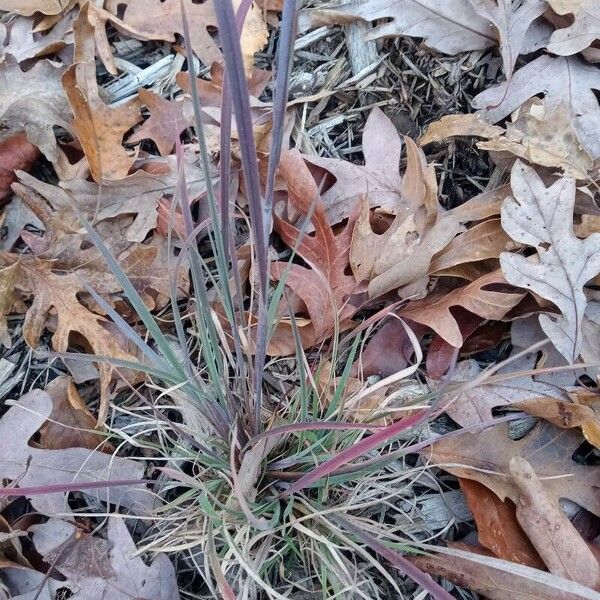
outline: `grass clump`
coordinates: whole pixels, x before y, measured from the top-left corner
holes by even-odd
[[[142,336],[90,288],[92,295],[144,357],[140,365],[113,361],[115,369],[142,369],[148,377],[146,389],[134,391],[132,403],[117,407],[112,431],[149,456],[156,467],[155,493],[162,499],[152,524],[143,536],[143,549],[178,555],[182,573],[193,573],[187,588],[191,597],[254,598],[390,598],[404,594],[407,574],[439,599],[449,595],[401,555],[415,546],[419,539],[403,500],[415,501],[415,484],[428,474],[405,457],[403,436],[428,423],[430,398],[421,394],[408,408],[407,418],[384,423],[381,410],[364,411],[358,420],[356,407],[369,392],[349,376],[361,345],[361,334],[338,335],[322,352],[320,364],[311,365],[302,347],[300,329],[292,316],[290,322],[296,346],[295,358],[267,360],[267,351],[285,296],[285,276],[271,286],[268,255],[276,174],[282,144],[290,58],[294,39],[295,3],[286,1],[281,26],[270,151],[265,184],[261,185],[243,64],[237,33],[250,2],[243,2],[236,16],[229,1],[215,2],[227,76],[222,99],[220,164],[218,193],[208,184],[209,223],[196,223],[190,207],[182,159],[176,200],[186,227],[177,266],[189,265],[193,290],[191,301],[182,307],[173,282],[171,306],[160,322],[152,315],[91,226],[87,230],[120,283],[146,334]],[[253,271],[249,301],[242,292],[242,278],[231,234],[234,207],[230,205],[231,154],[230,137],[233,114],[237,123],[245,191],[248,202]],[[192,84],[197,133],[206,182],[216,177],[203,136],[201,99]],[[414,372],[415,366],[382,383],[393,384]],[[199,236],[208,238],[209,253],[199,251]],[[182,10],[185,38],[189,39],[187,18]],[[192,81],[195,76],[189,48],[188,61]]]

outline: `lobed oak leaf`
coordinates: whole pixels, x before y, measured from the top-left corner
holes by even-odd
[[[46,392],[52,400],[52,411],[49,418],[39,429],[41,448],[54,450],[78,447],[93,450],[101,450],[110,454],[114,451],[111,445],[103,443],[106,437],[100,431],[96,430],[97,421],[79,394],[70,376],[60,375],[46,386]]]
[[[547,46],[548,51],[562,56],[571,55],[586,49],[596,40],[600,38],[600,5],[594,0],[577,0],[577,2],[572,1],[566,4],[562,2],[555,4],[551,2],[552,8],[560,14],[573,13],[573,22],[570,26],[561,28],[554,31]]]
[[[68,12],[79,0],[0,0],[0,10],[14,12],[21,15],[28,16],[34,15],[34,13],[39,12],[45,15],[57,15]]]
[[[582,179],[587,179],[593,167],[592,157],[580,144],[568,110],[564,103],[559,104],[554,108],[548,111],[543,100],[536,97],[526,102],[513,113],[511,122],[506,123],[506,130],[486,123],[480,114],[449,115],[432,124],[420,141],[423,145],[452,137],[471,136],[480,137],[487,141],[477,143],[478,148],[491,151],[511,154],[542,166],[559,168],[567,175]]]
[[[426,278],[433,256],[442,250],[460,230],[460,222],[453,213],[442,214],[437,201],[437,186],[434,168],[426,163],[424,155],[412,140],[406,137],[407,166],[402,186],[402,193],[407,202],[408,212],[398,213],[389,228],[382,234],[376,234],[371,228],[369,206],[365,197],[354,231],[350,253],[350,262],[355,278],[359,281],[368,281],[369,297],[376,297],[393,290],[409,286]]]
[[[560,179],[548,189],[534,170],[518,161],[511,171],[511,184],[514,196],[506,199],[502,207],[502,226],[515,241],[534,247],[538,255],[529,259],[517,254],[502,253],[500,257],[502,270],[508,282],[516,286],[531,290],[556,305],[562,315],[540,315],[539,320],[542,328],[562,355],[570,362],[577,360],[581,351],[582,339],[581,327],[587,302],[583,289],[584,285],[600,272],[600,234],[593,234],[584,240],[579,240],[573,233],[573,210],[575,198],[575,182],[571,179]]]
[[[558,401],[568,401],[567,396],[562,387],[527,376],[520,376],[518,371],[528,371],[534,368],[534,364],[530,356],[518,361],[513,360],[506,368],[501,369],[499,373],[507,377],[502,381],[490,383],[485,382],[475,387],[467,385],[464,389],[460,389],[452,403],[447,407],[446,412],[453,420],[463,427],[477,427],[488,426],[494,423],[493,409],[509,406],[518,408],[522,403],[526,406],[529,401],[544,397],[552,398]],[[481,374],[482,369],[475,360],[464,360],[459,363],[445,381],[452,383],[470,383]]]
[[[310,216],[315,233],[302,235],[300,229],[275,214],[274,227],[288,247],[297,248],[297,254],[305,260],[309,267],[285,262],[276,262],[271,265],[271,274],[276,279],[284,278],[287,287],[295,293],[303,302],[310,318],[313,338],[317,340],[332,332],[335,324],[349,319],[357,308],[351,303],[351,296],[359,290],[357,283],[353,276],[346,273],[354,218],[336,235],[328,222],[323,204],[320,200],[317,187],[299,152],[294,150],[283,152],[278,171],[287,184],[289,202],[297,212],[304,216]]]
[[[572,457],[582,440],[581,434],[573,429],[559,429],[545,421],[540,421],[529,434],[516,442],[510,439],[506,422],[475,433],[463,432],[459,436],[444,438],[434,444],[430,453],[422,452],[435,464],[457,476],[478,481],[490,489],[501,499],[509,498],[516,503],[520,496],[519,488],[510,477],[509,464],[512,457],[522,457],[530,463],[540,478],[544,478],[549,491],[558,498],[569,499],[597,515],[600,515],[600,498],[597,492],[600,481],[600,467],[577,464]]]
[[[131,157],[122,145],[124,134],[141,120],[140,105],[137,98],[117,107],[109,107],[100,99],[96,88],[82,84],[84,64],[74,64],[63,74],[63,85],[74,114],[73,127],[88,161],[92,176],[97,183],[106,180],[118,180],[126,177],[135,162],[135,156]]]
[[[118,181],[106,181],[99,183],[78,178],[60,182],[58,187],[41,181],[22,172],[17,173],[21,181],[43,197],[53,210],[62,212],[60,218],[62,223],[72,223],[75,230],[79,230],[81,226],[73,214],[68,219],[68,214],[74,204],[90,222],[99,223],[131,216],[132,220],[124,225],[123,239],[130,242],[143,242],[157,225],[159,203],[163,198],[175,196],[179,169],[175,154],[164,158],[155,158],[140,164],[140,169]],[[194,200],[205,195],[207,187],[202,170],[198,168],[198,154],[189,146],[183,146],[183,166],[189,175],[186,179],[187,191],[190,198]],[[200,209],[201,214],[205,214],[206,208],[202,202]]]
[[[175,34],[183,35],[183,24],[181,14],[181,0],[108,0],[105,4],[105,8],[115,15],[121,14],[119,8],[124,8],[122,20],[126,26],[134,30],[145,39],[161,40],[171,42],[176,40]],[[214,9],[213,0],[209,0],[199,3],[189,0],[184,0],[186,14],[189,21],[189,28],[191,37],[190,44],[195,54],[205,65],[210,67],[214,62],[220,62],[222,58],[218,45],[210,31],[218,28],[218,23]]]
[[[594,160],[600,157],[600,107],[593,90],[600,90],[600,71],[577,57],[553,57],[549,55],[542,55],[515,72],[511,79],[495,87],[489,88],[474,98],[472,104],[476,109],[480,109],[482,116],[490,122],[495,123],[505,118],[529,99],[539,94],[543,94],[546,113],[551,115],[562,103],[581,145]],[[571,90],[567,97],[564,92],[565,89]]]
[[[531,52],[535,47],[530,44],[532,35],[530,28],[533,22],[544,13],[547,8],[546,0],[525,0],[519,4],[508,0],[469,0],[477,14],[491,22],[497,30],[500,43],[500,50],[503,61],[505,78],[510,81],[518,56],[523,52],[524,45],[528,44],[527,51]]]
[[[41,32],[35,31],[35,17],[21,17],[14,20],[7,25],[7,36],[2,52],[3,56],[12,55],[16,61],[20,63],[28,59],[51,55],[58,52],[73,42],[72,27],[75,16],[74,11],[67,13],[49,32]]]
[[[79,209],[91,221],[98,208],[96,201],[91,197],[89,203],[80,202],[76,203],[70,198],[63,202],[64,192],[59,188],[22,175],[22,180],[31,184],[32,188],[16,183],[13,188],[26,205],[38,216],[45,230],[42,237],[24,231],[20,236],[29,246],[33,254],[42,259],[53,261],[55,271],[67,272],[76,270],[78,275],[93,286],[95,290],[110,301],[110,297],[121,292],[122,287],[89,237],[73,208],[77,203]],[[130,242],[126,234],[130,227],[131,217],[125,216],[118,219],[106,219],[97,223],[96,230],[146,304],[149,309],[162,308],[169,302],[172,279],[175,279],[176,288],[184,293],[188,285],[185,261],[179,261],[179,268],[175,269],[176,259],[168,237],[157,233],[143,243]],[[44,196],[36,193],[35,189],[42,191]],[[82,298],[87,300],[87,294]]]
[[[362,149],[365,165],[356,165],[345,160],[308,156],[304,156],[305,161],[331,174],[335,179],[334,184],[321,194],[329,222],[335,224],[347,218],[360,198],[367,197],[371,206],[376,206],[388,213],[406,215],[411,214],[415,207],[411,205],[410,200],[403,196],[402,178],[399,173],[402,147],[401,138],[392,122],[381,109],[375,108],[370,113],[364,127],[362,139]]]
[[[433,257],[428,271],[431,274],[460,265],[499,257],[501,251],[511,249],[514,245],[511,239],[502,228],[500,219],[488,219],[472,226],[452,239],[444,249]]]
[[[181,133],[192,124],[192,114],[185,115],[186,106],[183,101],[167,100],[148,90],[140,89],[138,93],[140,101],[150,110],[150,116],[138,130],[127,139],[129,144],[137,143],[145,139],[150,139],[154,141],[161,155],[166,156],[170,154]]]
[[[108,518],[107,539],[80,531],[74,524],[55,518],[29,528],[33,533],[33,542],[37,551],[58,571],[67,578],[62,585],[71,591],[70,599],[78,600],[129,600],[133,598],[148,600],[180,600],[175,570],[166,554],[158,554],[148,566],[138,554],[138,550],[124,520],[118,517]]]
[[[142,479],[144,474],[144,465],[132,460],[79,448],[48,450],[37,447],[29,442],[52,413],[52,400],[45,391],[33,390],[20,398],[0,419],[0,437],[3,441],[3,451],[0,457],[0,477],[13,481],[16,486],[25,488],[57,484],[69,484],[76,491],[78,482],[106,481],[122,479]],[[152,506],[151,496],[145,491],[145,485],[116,486],[85,491],[90,495],[103,502],[118,504],[132,510],[149,510]],[[28,496],[35,509],[44,514],[61,513],[68,509],[64,492]]]
[[[428,46],[447,54],[455,54],[471,50],[480,50],[496,45],[497,41],[490,28],[490,22],[477,13],[469,0],[364,0],[357,3],[346,3],[326,9],[315,9],[301,13],[300,18],[301,29],[310,26],[317,27],[325,25],[342,24],[358,20],[370,21],[385,19],[385,23],[376,27],[367,34],[366,40],[403,35],[422,38]]]
[[[52,162],[58,161],[58,151],[54,127],[59,126],[71,132],[70,118],[72,114],[60,79],[65,70],[54,66],[46,60],[36,62],[32,68],[25,72],[11,59],[0,64],[0,87],[3,91],[0,100],[0,122],[4,122],[4,130],[1,140],[24,131],[31,143],[35,146]]]
[[[439,292],[424,299],[411,302],[399,312],[402,317],[430,327],[452,346],[460,349],[464,340],[458,323],[453,313],[454,307],[461,307],[485,319],[494,320],[500,320],[515,306],[522,300],[525,294],[516,292],[497,291],[485,288],[501,285],[506,282],[499,271],[494,271],[465,286],[446,292]]]
[[[52,340],[52,347],[59,352],[66,352],[73,341],[89,349],[99,357],[110,358],[136,362],[137,357],[124,348],[120,339],[110,333],[110,322],[102,316],[92,312],[80,301],[80,295],[88,293],[79,274],[75,273],[61,274],[53,272],[53,261],[45,261],[31,255],[21,256],[1,252],[0,259],[4,266],[0,270],[0,289],[11,286],[9,299],[2,302],[4,310],[2,317],[3,324],[17,299],[32,299],[31,306],[27,309],[23,326],[23,337],[30,347],[35,348],[52,315],[56,315],[56,325]],[[102,423],[107,413],[112,372],[112,367],[103,361],[99,366],[101,390],[101,406],[98,420]],[[134,380],[140,375],[129,375]]]

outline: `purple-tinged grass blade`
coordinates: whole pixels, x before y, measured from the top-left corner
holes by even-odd
[[[340,452],[332,458],[326,461],[302,477],[283,492],[281,497],[287,497],[303,489],[318,480],[329,475],[335,470],[349,462],[353,461],[390,440],[402,432],[425,422],[432,413],[431,408],[426,408],[383,428],[352,446]]]
[[[271,231],[275,175],[279,162],[281,153],[289,87],[289,80],[292,63],[294,42],[296,31],[296,24],[297,0],[287,0],[284,4],[280,29],[277,56],[277,71],[273,105],[272,130],[269,160],[268,165],[265,195],[265,238],[269,236]]]
[[[264,219],[264,208],[260,188],[260,180],[250,107],[249,96],[235,15],[230,0],[219,0],[214,6],[218,22],[220,38],[226,69],[226,75],[229,83],[240,143],[240,149],[245,186],[249,207],[259,283],[259,299],[254,371],[253,375],[254,407],[252,418],[254,431],[258,433],[261,427],[260,420],[261,415],[263,370],[266,360],[266,351],[268,330],[267,315],[267,300],[269,275],[268,258],[268,238],[265,234]]]
[[[353,534],[369,547],[376,553],[384,558],[396,568],[403,572],[432,596],[435,600],[455,600],[453,596],[433,580],[430,575],[424,572],[404,557],[396,552],[388,548],[369,533],[356,526],[344,518],[334,514],[331,518],[346,530]]]
[[[60,484],[50,484],[41,486],[8,488],[0,488],[0,498],[6,498],[24,496],[35,496],[59,493],[64,493],[111,487],[150,484],[156,483],[156,480],[138,479],[126,479],[122,480],[95,481],[85,482],[79,482]]]

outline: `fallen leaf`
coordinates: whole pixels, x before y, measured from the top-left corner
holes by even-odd
[[[107,540],[80,531],[71,523],[53,517],[43,524],[32,526],[33,542],[38,552],[57,570],[68,579],[62,584],[72,591],[70,598],[77,600],[130,600],[134,597],[146,600],[179,600],[179,594],[175,570],[166,554],[158,554],[148,566],[137,553],[136,546],[123,519],[115,517],[108,519]]]
[[[146,39],[161,40],[169,42],[176,42],[175,34],[183,35],[183,24],[181,14],[181,0],[106,0],[105,9],[117,16],[120,8],[124,8],[122,20],[126,25],[133,29]],[[213,5],[214,0],[210,0],[198,3],[193,0],[184,0],[185,9],[188,20],[191,38],[190,43],[195,54],[208,68],[215,62],[220,62],[222,58],[219,48],[210,31],[219,27]]]
[[[375,375],[385,378],[400,371],[408,365],[414,352],[414,348],[405,328],[398,318],[391,318],[369,339],[363,351],[353,366],[351,375],[363,379]],[[418,339],[422,338],[425,332],[425,328],[418,325],[409,324]]]
[[[403,195],[408,200],[411,211],[408,215],[398,213],[389,228],[382,234],[376,234],[371,228],[369,205],[365,198],[354,230],[350,252],[350,262],[355,278],[359,281],[368,281],[369,297],[375,297],[418,281],[427,276],[433,256],[444,248],[460,230],[460,221],[451,213],[442,213],[437,201],[437,185],[433,166],[427,165],[423,153],[410,139],[406,137],[407,157],[407,167],[402,186]]]
[[[298,228],[276,214],[274,216],[274,228],[289,248],[297,248],[297,253],[310,267],[284,262],[276,262],[271,265],[271,276],[278,280],[285,277],[286,286],[302,300],[308,313],[315,341],[332,332],[334,324],[349,319],[357,308],[351,304],[351,296],[359,290],[358,284],[352,275],[346,274],[353,223],[353,219],[336,235],[328,222],[323,204],[320,200],[317,187],[299,152],[294,150],[282,153],[279,172],[287,184],[289,200],[296,212],[304,216],[311,215],[311,221],[315,229],[314,235],[302,234]]]
[[[533,430],[520,440],[514,442],[508,435],[508,427],[505,422],[476,433],[465,432],[453,437],[443,437],[433,445],[431,452],[423,451],[424,456],[431,459],[433,463],[459,477],[472,479],[485,485],[502,500],[509,498],[516,503],[521,495],[519,489],[510,476],[509,464],[512,457],[522,457],[528,461],[540,478],[544,478],[548,490],[558,498],[566,498],[600,516],[600,498],[596,492],[600,483],[600,467],[577,464],[571,457],[582,441],[581,435],[574,429],[559,429],[545,421],[539,421]]]
[[[1,52],[5,55],[12,55],[19,64],[28,59],[51,55],[58,52],[73,42],[72,25],[76,13],[72,11],[65,15],[58,24],[53,27],[51,31],[42,33],[35,31],[35,17],[21,17],[10,22],[8,32],[8,40]]]
[[[251,2],[242,29],[240,36],[240,44],[246,75],[251,76],[254,64],[254,55],[262,49],[266,44],[268,40],[268,35],[267,24],[263,17],[263,11],[257,6],[255,2]],[[236,11],[240,8],[243,0],[233,0],[233,6]]]
[[[515,72],[511,79],[497,86],[487,89],[473,99],[472,104],[476,109],[481,109],[482,116],[491,123],[495,123],[505,118],[527,100],[539,94],[544,94],[544,103],[547,114],[551,114],[563,103],[581,145],[594,160],[600,157],[600,107],[592,90],[600,90],[600,71],[577,57],[553,57],[549,55],[542,55]],[[571,91],[567,98],[564,93],[565,87]]]
[[[437,272],[457,265],[499,257],[501,251],[511,249],[514,245],[509,237],[502,228],[500,219],[489,219],[472,226],[452,239],[442,251],[434,256],[429,268],[429,273],[433,274]]]
[[[91,450],[101,450],[110,454],[115,450],[108,444],[102,444],[106,437],[96,429],[97,420],[92,414],[78,392],[71,377],[65,375],[61,375],[49,383],[45,388],[52,401],[52,412],[49,419],[40,429],[40,444],[42,448],[54,450],[79,447]]]
[[[157,225],[159,203],[162,198],[175,196],[178,178],[177,158],[174,154],[164,158],[155,157],[140,165],[140,169],[118,181],[107,181],[98,183],[81,179],[74,179],[60,182],[59,187],[40,181],[26,174],[18,173],[21,181],[46,199],[54,210],[66,212],[60,216],[63,220],[74,204],[90,222],[98,223],[131,215],[134,219],[127,225],[124,237],[129,242],[143,242]],[[188,196],[194,200],[205,194],[207,187],[202,169],[199,168],[199,158],[195,150],[189,144],[183,147],[183,167],[188,175],[186,182]],[[202,201],[199,211],[202,218],[206,218],[207,207]]]
[[[0,289],[5,285],[10,291],[5,297],[2,318],[3,323],[15,303],[32,298],[31,306],[27,310],[23,327],[23,336],[29,347],[36,348],[43,331],[48,328],[48,320],[52,315],[56,315],[56,326],[52,339],[52,347],[59,352],[66,352],[73,341],[73,336],[79,337],[79,345],[92,350],[97,356],[136,362],[138,358],[122,346],[122,340],[110,334],[109,321],[104,317],[90,311],[81,301],[79,295],[88,293],[81,277],[76,273],[60,274],[53,271],[54,265],[52,261],[45,261],[31,255],[21,256],[2,253],[1,260],[4,266],[0,271]],[[107,414],[112,374],[112,367],[103,361],[98,366],[101,378],[101,405],[98,418],[102,423]]]
[[[149,139],[153,140],[162,156],[169,156],[181,134],[192,122],[191,115],[185,116],[185,105],[183,101],[169,100],[165,99],[150,91],[140,88],[138,94],[140,101],[150,110],[150,116],[138,130],[127,139],[129,144],[138,143],[144,139]]]
[[[537,569],[482,555],[477,547],[471,552],[460,549],[456,546],[452,548],[445,549],[444,553],[430,556],[411,557],[410,561],[431,575],[443,577],[452,581],[459,586],[469,589],[491,600],[505,600],[509,598],[515,600],[599,600],[600,596],[588,588],[565,579]]]
[[[66,71],[63,77],[63,85],[74,114],[73,129],[78,138],[89,164],[91,174],[96,182],[107,180],[118,180],[127,176],[135,161],[135,156],[130,156],[122,145],[123,135],[141,120],[139,100],[135,99],[117,107],[109,107],[101,100],[96,89],[86,89],[81,83],[78,75],[80,64],[75,64]]]
[[[488,285],[492,287],[506,283],[500,271],[494,271],[465,286],[450,291],[433,294],[424,299],[411,302],[399,312],[402,317],[422,324],[432,329],[451,345],[457,348],[461,347],[464,341],[458,324],[452,312],[454,307],[461,307],[485,319],[494,320],[502,319],[508,312],[522,300],[524,293],[487,290]]]
[[[575,13],[579,9],[581,5],[584,0],[548,0],[548,2],[551,7],[553,11],[560,15],[564,15],[570,13]]]
[[[499,558],[538,569],[544,569],[544,563],[517,521],[515,506],[511,501],[501,501],[496,495],[481,484],[475,481],[467,479],[459,479],[460,487],[464,494],[475,521],[477,528],[479,543],[492,552]]]
[[[600,448],[600,396],[592,390],[587,390],[583,388],[577,388],[569,390],[568,395],[571,400],[581,406],[587,408],[593,412],[588,420],[582,420],[581,426],[584,436],[588,442],[598,448]]]
[[[327,218],[332,225],[350,216],[359,199],[367,198],[370,206],[377,207],[388,213],[406,216],[412,213],[415,207],[411,206],[411,199],[404,197],[402,178],[399,174],[402,144],[401,139],[393,123],[378,107],[371,111],[364,127],[362,139],[362,149],[365,165],[361,166],[344,160],[309,156],[304,156],[305,161],[331,174],[335,179],[335,183],[321,194],[325,205]]]
[[[534,368],[529,356],[519,361],[513,361],[505,368],[500,370],[499,374],[506,375],[505,380],[491,383],[483,382],[475,387],[467,385],[465,389],[459,390],[454,400],[446,410],[447,414],[462,427],[476,427],[487,426],[494,423],[493,409],[512,405],[517,408],[520,403],[542,397],[550,397],[559,400],[568,400],[561,387],[541,381],[529,376],[520,376],[518,371],[526,371]],[[466,360],[459,362],[447,381],[456,384],[473,382],[481,373],[481,368],[475,360]]]
[[[522,457],[513,457],[509,463],[509,471],[520,492],[519,498],[516,504],[516,513],[518,521],[551,573],[561,576],[594,589],[600,587],[600,566],[594,554],[569,520],[561,508],[558,499],[538,477],[531,465]]]
[[[452,137],[472,136],[486,138],[495,138],[505,133],[502,127],[492,125],[484,120],[481,114],[475,113],[463,114],[444,115],[438,120],[428,125],[425,133],[419,140],[419,144],[423,146],[428,144],[445,140]]]
[[[21,15],[30,16],[37,12],[47,15],[57,15],[68,11],[76,4],[78,0],[0,0],[0,10],[14,12]]]
[[[30,440],[52,413],[52,400],[46,392],[34,390],[21,397],[0,419],[0,438],[4,440],[3,451],[0,457],[0,477],[10,480],[19,487],[32,487],[56,484],[69,484],[77,491],[77,482],[143,479],[144,465],[135,461],[81,448],[46,450],[30,445]],[[84,492],[103,502],[118,504],[134,511],[146,510],[152,507],[151,495],[145,491],[145,485],[116,486],[91,490]],[[35,509],[44,514],[56,514],[68,510],[65,493],[56,493],[28,496]]]
[[[573,13],[573,22],[570,26],[558,29],[554,31],[547,46],[548,51],[562,56],[571,55],[586,49],[596,40],[600,38],[600,7],[595,0],[578,0],[561,6],[551,3],[554,10],[560,14]]]
[[[32,68],[24,72],[10,59],[0,65],[0,87],[3,91],[0,100],[0,118],[4,123],[5,127],[0,139],[5,139],[23,131],[31,143],[35,146],[52,162],[58,161],[58,152],[54,126],[59,126],[70,132],[71,113],[61,81],[63,69],[55,67],[47,60],[37,61]]]
[[[490,151],[507,152],[541,166],[561,168],[565,175],[587,180],[593,167],[592,157],[580,144],[567,108],[563,102],[547,113],[543,101],[538,98],[534,98],[522,105],[514,122],[506,124],[506,134],[478,144],[478,148]]]
[[[510,0],[470,0],[473,7],[479,16],[491,22],[497,30],[500,43],[500,50],[503,61],[505,78],[510,80],[518,57],[522,52],[532,22],[543,14],[547,7],[546,0],[525,0],[520,3],[515,3]]]
[[[476,136],[488,140],[477,143],[478,148],[490,151],[505,152],[543,166],[560,168],[567,175],[583,179],[588,178],[593,166],[592,158],[580,144],[568,110],[564,103],[560,103],[549,112],[546,108],[544,101],[536,97],[526,102],[513,113],[511,122],[507,123],[505,130],[484,122],[480,114],[449,115],[430,125],[426,133],[420,140],[422,144],[441,141],[450,137]]]
[[[426,45],[441,52],[452,55],[471,50],[481,50],[498,44],[496,38],[490,28],[491,22],[477,14],[469,0],[367,0],[356,3],[348,3],[328,9],[316,9],[300,13],[300,29],[306,29],[308,25],[315,27],[336,24],[343,24],[358,20],[371,21],[385,19],[385,23],[374,28],[365,36],[365,40],[370,40],[403,35],[423,38]]]
[[[539,318],[541,327],[562,355],[570,362],[574,362],[580,354],[582,341],[581,325],[587,301],[582,287],[593,277],[600,273],[600,234],[593,234],[584,240],[577,239],[573,232],[573,211],[575,196],[575,182],[571,179],[560,179],[548,189],[533,169],[518,161],[511,171],[511,184],[514,196],[506,199],[502,206],[502,226],[514,240],[536,248],[538,256],[529,259],[517,254],[501,253],[500,258],[503,273],[509,283],[533,291],[553,303],[559,308],[561,315],[542,314]]]
[[[30,143],[25,134],[17,134],[0,141],[0,204],[12,194],[11,188],[11,184],[16,181],[15,171],[20,170],[28,171],[31,168],[39,156],[39,152],[36,146]]]

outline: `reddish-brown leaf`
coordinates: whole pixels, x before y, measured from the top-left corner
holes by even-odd
[[[298,150],[282,153],[279,171],[287,184],[290,205],[302,216],[310,216],[315,231],[311,234],[305,234],[296,226],[276,215],[274,220],[275,228],[285,243],[291,248],[297,248],[297,253],[309,266],[277,262],[272,265],[271,274],[276,279],[284,278],[287,286],[302,301],[310,318],[315,341],[332,332],[335,323],[349,319],[357,308],[351,303],[351,296],[359,290],[353,275],[346,273],[349,263],[349,252],[352,230],[355,218],[351,218],[339,233],[335,234],[328,221],[315,183]]]
[[[427,298],[409,303],[406,308],[401,311],[402,316],[430,327],[450,344],[455,347],[460,348],[464,340],[458,323],[452,311],[456,307],[461,307],[485,319],[496,320],[502,319],[509,311],[521,301],[525,294],[518,292],[494,291],[493,286],[506,283],[499,269],[482,277],[464,287],[458,288],[446,293],[440,292]]]
[[[144,139],[150,139],[154,141],[161,155],[165,156],[171,153],[180,134],[191,124],[191,110],[189,115],[185,116],[185,103],[181,101],[167,100],[148,90],[140,89],[139,94],[140,101],[150,110],[150,116],[136,132],[128,138],[128,143],[138,143]]]
[[[12,136],[0,142],[0,203],[11,195],[11,184],[16,181],[15,171],[18,170],[28,171],[40,155],[39,150],[29,141],[24,133],[20,133]]]
[[[79,394],[70,376],[61,375],[47,385],[46,390],[52,401],[52,412],[49,418],[40,429],[40,445],[46,449],[87,448],[91,450],[99,450],[105,437],[95,429],[97,421]],[[113,449],[109,444],[105,444],[101,449],[108,453],[112,453]]]
[[[491,551],[499,558],[536,568],[544,569],[544,564],[537,552],[521,528],[516,517],[515,506],[510,500],[504,501],[500,500],[497,495],[478,482],[463,478],[459,478],[460,485],[474,518],[477,527],[479,543]]]

